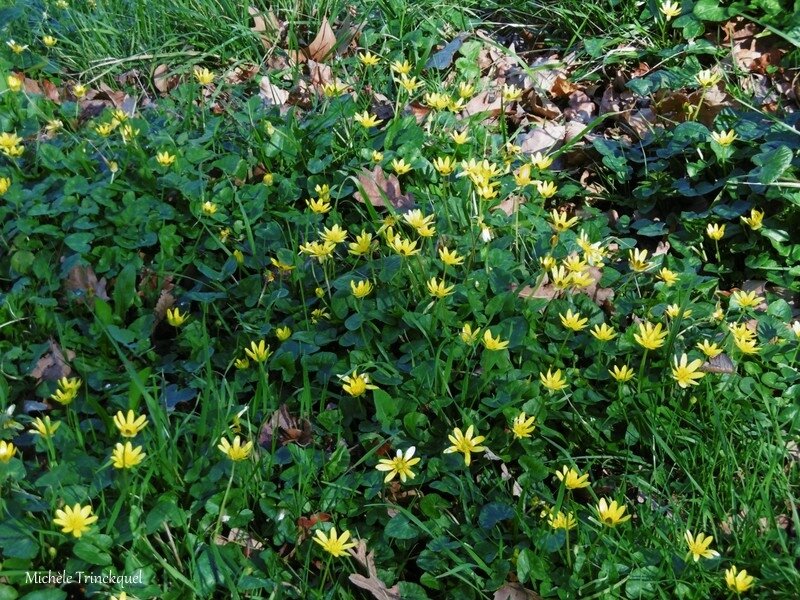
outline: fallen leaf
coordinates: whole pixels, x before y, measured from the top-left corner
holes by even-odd
[[[68,350],[66,359],[64,354],[58,344],[51,338],[49,342],[50,347],[49,351],[41,356],[32,370],[29,375],[34,378],[39,382],[44,380],[51,381],[56,381],[64,377],[69,377],[72,372],[72,368],[66,361],[75,359],[75,353]]]
[[[354,193],[354,197],[361,203],[369,202],[375,208],[387,207],[387,203],[396,209],[401,210],[411,209],[414,205],[413,197],[409,194],[402,195],[398,178],[392,173],[388,178],[380,166],[375,166],[372,172],[364,168],[358,176],[357,181],[363,190]]]
[[[569,108],[565,110],[565,116],[568,120],[577,121],[586,124],[593,119],[597,109],[596,105],[584,91],[578,90],[570,94],[569,99]]]
[[[265,448],[271,448],[277,432],[279,445],[286,445],[290,443],[296,443],[301,446],[306,446],[312,441],[311,423],[305,419],[296,419],[290,414],[286,405],[282,404],[262,426],[259,435],[259,445]]]
[[[539,152],[546,154],[555,150],[563,145],[566,133],[566,126],[553,122],[546,122],[540,126],[533,126],[526,132],[517,137],[517,142],[520,147],[522,152],[532,154]]]
[[[271,82],[268,76],[263,76],[259,83],[260,95],[264,100],[267,105],[282,106],[286,105],[290,95],[288,91],[282,89]]]
[[[390,588],[378,577],[377,570],[374,563],[374,552],[367,553],[367,545],[365,540],[357,540],[357,547],[350,550],[351,555],[367,572],[367,576],[355,573],[349,575],[349,579],[354,585],[371,593],[374,598],[378,600],[402,600],[400,593],[399,586],[395,585]]]
[[[308,47],[306,51],[307,58],[319,62],[323,61],[330,53],[336,45],[336,36],[328,21],[327,17],[324,16],[320,29],[315,38]]]
[[[229,532],[227,536],[217,535],[215,538],[215,544],[220,545],[234,544],[243,547],[245,556],[249,557],[253,552],[263,549],[263,544],[251,536],[244,530],[237,528],[232,528]]]
[[[506,583],[496,591],[493,597],[493,600],[541,600],[541,596],[532,591],[525,588],[520,583]]]
[[[310,517],[300,516],[297,521],[298,527],[307,532],[315,525],[320,522],[330,522],[331,518],[331,514],[322,512],[323,513],[313,513]]]
[[[495,90],[487,90],[478,94],[469,101],[463,109],[464,115],[471,116],[484,113],[489,113],[488,117],[495,117],[500,114],[502,104],[500,94]]]
[[[180,81],[180,77],[176,75],[169,76],[169,67],[165,64],[161,64],[156,67],[153,73],[153,84],[157,91],[163,94],[168,93],[178,85]]]
[[[69,292],[73,292],[79,301],[86,303],[90,299],[96,297],[106,301],[110,299],[106,291],[106,277],[98,280],[95,273],[90,265],[76,265],[69,272],[65,282],[65,287]]]

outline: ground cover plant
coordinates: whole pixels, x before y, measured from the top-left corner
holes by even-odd
[[[7,3],[0,11],[0,217],[2,221],[0,344],[0,598],[597,598],[794,598],[800,588],[798,530],[800,283],[796,11],[786,2],[443,5],[383,2],[315,7],[183,2],[98,2]]]

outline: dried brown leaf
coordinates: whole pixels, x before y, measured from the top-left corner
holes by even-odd
[[[372,172],[364,168],[358,176],[357,180],[363,190],[354,193],[354,197],[361,203],[369,202],[373,207],[380,208],[387,207],[387,202],[396,209],[401,210],[411,209],[414,205],[413,197],[409,194],[402,194],[398,178],[391,173],[388,178],[380,166],[375,166]]]
[[[264,100],[267,105],[274,105],[280,107],[286,105],[290,97],[290,93],[273,84],[270,80],[268,76],[263,76],[259,83],[260,95]]]
[[[307,58],[319,62],[323,61],[330,53],[336,45],[336,36],[328,21],[327,17],[324,17],[320,29],[315,38],[308,47],[306,51]]]
[[[180,81],[180,77],[175,75],[170,76],[169,71],[169,67],[165,64],[161,64],[156,67],[153,73],[153,84],[157,91],[164,94],[168,93],[178,85]]]
[[[495,117],[500,114],[501,108],[501,95],[495,90],[487,90],[478,94],[467,103],[463,110],[464,116],[471,116],[487,112],[489,117]]]
[[[75,293],[78,297],[78,301],[85,302],[96,297],[108,302],[109,298],[106,289],[106,278],[104,277],[98,280],[95,273],[90,265],[77,265],[70,270],[65,282],[65,287],[67,291]]]
[[[50,350],[41,356],[29,375],[39,381],[45,380],[50,381],[55,381],[63,377],[69,377],[72,372],[72,368],[67,361],[75,359],[75,352],[67,350],[65,357],[59,345],[52,339],[49,339]]]
[[[541,600],[541,596],[532,591],[525,588],[520,583],[507,583],[496,591],[493,597],[493,600]]]
[[[546,153],[554,151],[563,145],[566,133],[566,126],[553,122],[546,122],[540,126],[532,126],[529,131],[519,136],[517,140],[522,152],[532,154],[539,152]]]
[[[367,546],[365,540],[358,540],[356,548],[349,550],[352,556],[367,572],[367,577],[355,573],[349,575],[349,579],[354,585],[371,593],[376,600],[401,600],[399,586],[395,585],[390,588],[378,577],[377,570],[374,563],[374,552],[367,552]]]
[[[282,445],[286,445],[290,443],[296,443],[301,446],[306,446],[311,442],[312,438],[311,424],[307,419],[297,419],[290,414],[286,405],[282,404],[272,415],[268,421],[263,424],[259,434],[259,444],[265,448],[271,448],[276,434],[278,435],[278,442]]]

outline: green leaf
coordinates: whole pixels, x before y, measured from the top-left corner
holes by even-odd
[[[64,243],[71,249],[76,252],[82,254],[88,253],[91,248],[89,244],[93,239],[94,235],[88,232],[82,232],[78,233],[75,233],[68,236],[64,239]]]
[[[376,388],[373,393],[376,409],[376,416],[378,420],[383,427],[389,427],[400,412],[400,406],[399,402],[392,398],[389,394],[382,390]]]
[[[765,154],[760,154],[754,158],[754,163],[762,165],[753,171],[760,183],[769,184],[777,180],[790,166],[793,156],[792,150],[786,146],[781,146]]]
[[[58,589],[44,589],[31,592],[19,599],[22,600],[64,600],[67,596],[66,592]]]
[[[3,555],[8,558],[32,559],[39,553],[39,545],[35,539],[29,536],[26,532],[21,529],[21,526],[12,521],[8,521],[0,524],[0,547],[3,551]]]
[[[398,514],[387,522],[384,533],[387,537],[397,539],[413,539],[419,536],[418,530],[404,514]]]
[[[122,317],[127,310],[133,303],[135,299],[136,269],[132,263],[128,263],[119,274],[116,279],[113,295],[115,313],[118,317]]]
[[[512,519],[515,514],[513,507],[505,503],[493,502],[484,506],[481,510],[479,516],[479,524],[485,529],[490,529],[501,521]]]
[[[73,549],[74,555],[92,565],[106,566],[112,564],[112,558],[107,552],[97,547],[90,540],[80,540],[75,545]]]
[[[4,584],[0,584],[0,600],[16,600],[19,596],[18,592],[13,588],[9,586]]]
[[[430,600],[424,589],[419,585],[411,582],[403,581],[398,582],[400,597],[404,600]]]
[[[630,574],[625,586],[625,595],[630,599],[648,598],[653,597],[658,581],[659,569],[652,565],[650,566],[634,569]]]

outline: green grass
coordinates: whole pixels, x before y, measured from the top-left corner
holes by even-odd
[[[263,63],[264,52],[240,3],[178,1],[172,4],[100,2],[94,11],[75,4],[43,26],[40,6],[12,8],[3,36],[32,46],[19,54],[0,47],[0,126],[1,140],[0,179],[0,438],[17,450],[0,458],[0,598],[108,597],[123,590],[119,584],[42,586],[25,582],[27,571],[108,572],[142,577],[124,590],[136,598],[297,598],[362,600],[397,585],[401,598],[484,599],[515,582],[543,598],[731,598],[724,572],[734,565],[756,577],[749,598],[793,598],[797,589],[799,348],[797,301],[799,268],[796,116],[738,105],[705,124],[687,117],[633,141],[620,134],[613,118],[591,120],[587,137],[551,154],[557,162],[546,168],[508,149],[531,125],[515,119],[515,101],[503,101],[508,117],[465,116],[443,109],[414,117],[437,91],[455,100],[460,81],[500,93],[503,81],[474,65],[492,43],[470,37],[441,72],[423,67],[438,45],[482,23],[499,36],[539,22],[553,25],[535,35],[551,47],[579,53],[571,78],[575,86],[611,84],[603,70],[664,62],[627,86],[643,106],[661,94],[698,92],[697,71],[721,63],[724,51],[711,44],[686,47],[682,28],[651,19],[656,6],[558,3],[485,5],[382,2],[357,4],[352,22],[365,24],[359,47],[381,54],[382,64],[366,69],[352,51],[330,62],[334,75],[351,87],[345,94],[312,90],[308,102],[280,108],[264,106],[255,81],[228,85],[222,75],[239,63]],[[131,68],[150,69],[163,63],[185,78],[152,106],[125,117],[107,109],[88,117],[71,98],[61,104],[9,87],[9,71],[97,84]],[[400,157],[414,168],[397,179],[436,231],[405,220],[403,211],[359,202],[356,193],[382,203],[363,176],[377,164],[388,174]],[[272,9],[289,22],[286,42],[276,53],[307,46],[325,15],[337,27],[346,6],[278,3]],[[673,371],[676,358],[705,361],[698,341],[716,342],[734,367],[680,388]],[[333,557],[311,538],[332,528],[348,532],[372,555],[374,573],[354,555]],[[88,504],[99,519],[78,539],[54,523],[57,509]],[[414,445],[414,479],[385,483],[377,464]],[[467,466],[461,453],[445,453],[455,429],[472,425],[486,440]],[[695,562],[687,556],[685,532],[712,534],[719,557]],[[425,86],[411,95],[399,86],[388,63],[406,57]],[[147,457],[132,469],[116,469],[110,459],[117,442],[141,446]],[[393,107],[377,127],[364,129],[353,116],[373,109],[374,89]],[[119,436],[113,416],[129,409],[148,423],[131,441]],[[616,500],[632,518],[611,528],[598,519],[599,499]],[[666,333],[661,346],[647,351],[636,339],[640,322],[661,323]],[[318,261],[307,250],[336,224],[348,234]],[[254,446],[246,460],[232,461],[217,445],[236,436]],[[301,68],[273,72],[261,68],[277,86],[288,89],[307,76]],[[554,475],[566,465],[588,476],[588,488],[569,489]],[[61,375],[78,378],[77,393],[66,405],[55,400]],[[537,418],[531,437],[516,439],[511,428],[520,413]],[[61,423],[51,440],[31,432],[36,417]],[[358,372],[376,387],[354,395],[342,378]],[[730,293],[764,280],[754,307]],[[315,214],[307,204],[329,185],[330,212]],[[565,290],[553,290],[555,265],[576,270]],[[203,87],[190,75],[196,63],[214,70],[215,83]],[[416,243],[419,253],[403,258],[391,241],[395,234]],[[757,350],[750,354],[733,327],[749,323]],[[741,100],[740,73],[726,71],[724,89]],[[365,299],[353,297],[351,283],[368,280],[375,288]],[[607,51],[622,42],[636,45],[636,55],[623,59]],[[272,352],[262,363],[246,353],[262,339]],[[355,586],[352,574],[373,575],[375,594]],[[588,320],[578,332],[562,324],[568,310]],[[362,255],[348,250],[364,231],[374,240]],[[720,145],[710,135],[726,128],[738,134],[732,145]],[[525,200],[510,216],[496,208],[511,195]],[[603,343],[589,332],[603,322],[617,334]],[[550,524],[559,511],[576,518],[570,531]],[[625,364],[634,379],[617,383],[608,369]],[[439,300],[429,292],[433,277],[453,291]],[[541,377],[557,370],[564,389],[549,389]],[[165,299],[187,319],[173,325],[166,317]],[[58,34],[58,44],[47,52],[39,41],[47,30]],[[459,252],[462,264],[444,265],[441,248]],[[630,253],[644,248],[649,265],[638,271]],[[55,343],[71,369],[50,366]],[[434,159],[453,158],[454,173],[440,173]],[[485,331],[509,346],[495,351],[482,340]],[[708,224],[725,225],[721,241],[708,238]],[[747,226],[753,210],[764,212],[760,228]],[[268,441],[262,436],[273,419],[281,425]],[[176,156],[170,165],[157,162],[160,151]],[[466,131],[471,139],[457,145],[454,131]],[[535,180],[554,183],[552,195]]]

